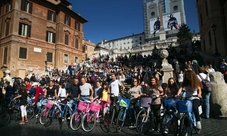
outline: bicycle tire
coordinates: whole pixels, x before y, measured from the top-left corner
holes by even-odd
[[[70,120],[70,128],[75,131],[76,131],[80,129],[82,124],[81,125],[82,121],[82,113],[78,113],[78,111],[77,111],[71,115]]]
[[[145,119],[147,115],[147,111],[146,109],[142,109],[142,111],[141,109],[137,115],[136,120],[136,128],[138,133],[144,135],[142,134],[146,134],[149,130],[151,127],[151,123],[150,114],[146,122],[145,123]]]
[[[116,131],[119,132],[121,131],[123,127],[125,122],[126,112],[125,113],[126,108],[121,108],[118,115],[116,125]]]
[[[10,122],[10,116],[8,112],[7,111],[3,111],[5,112],[0,113],[0,127],[2,127],[6,125]]]
[[[180,122],[179,135],[179,136],[183,136],[187,135],[188,136],[192,136],[192,125],[189,119],[187,114],[186,114],[181,118]]]
[[[161,127],[161,132],[163,136],[170,134],[175,135],[173,136],[177,136],[178,134],[178,120],[176,116],[172,114],[164,114],[161,121],[161,125],[160,129]],[[165,132],[167,129],[168,131],[167,133]]]
[[[110,124],[111,120],[108,118],[104,118],[103,121],[100,122],[100,127],[102,131],[106,133],[110,132],[110,126],[111,122]],[[104,116],[108,116],[110,115],[106,115]]]
[[[47,116],[45,118],[46,122],[45,120],[44,126],[47,127],[51,125],[53,120],[53,118],[54,117],[50,116],[51,112],[53,112],[53,109],[48,109],[47,114]]]
[[[28,119],[32,119],[33,118],[35,113],[34,112],[34,108],[32,106],[28,106],[26,109],[27,113],[27,117]]]
[[[82,129],[86,132],[91,132],[94,128],[96,124],[96,120],[95,113],[90,111],[89,113],[85,113],[82,118]],[[90,125],[92,126],[89,126]]]

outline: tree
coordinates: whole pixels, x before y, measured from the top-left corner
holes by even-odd
[[[180,42],[180,45],[185,42],[188,41],[192,42],[191,41],[192,39],[192,35],[189,28],[186,24],[182,24],[180,28],[178,34],[177,32],[178,42]]]

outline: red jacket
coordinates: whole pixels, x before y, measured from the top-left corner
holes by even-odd
[[[44,95],[44,92],[42,88],[38,86],[35,90],[35,97],[34,101],[36,104],[37,100],[38,102],[39,96]]]

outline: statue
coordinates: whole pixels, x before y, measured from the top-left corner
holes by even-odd
[[[6,70],[5,72],[6,76],[3,78],[4,82],[7,81],[9,81],[11,86],[13,85],[12,78],[8,75],[10,74],[10,70]]]

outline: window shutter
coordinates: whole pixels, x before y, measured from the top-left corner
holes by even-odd
[[[48,33],[50,32],[46,31],[46,40],[48,43]]]
[[[55,43],[55,39],[56,39],[55,36],[56,38],[56,34],[54,32],[53,35],[53,43]]]
[[[71,17],[68,16],[69,26],[71,26]]]
[[[21,35],[22,29],[22,23],[19,23],[19,27],[18,34]]]
[[[31,25],[28,25],[28,28],[27,37],[30,37],[31,35]]]
[[[51,20],[51,14],[50,10],[48,10],[47,17],[48,20]]]
[[[54,17],[53,21],[56,22],[56,13],[54,11],[53,15],[54,13],[53,17]]]
[[[29,2],[29,6],[30,4],[29,9],[29,13],[32,14],[32,11],[33,3]]]
[[[25,0],[22,0],[21,3],[21,10],[24,11],[25,11],[25,3],[26,5]]]

